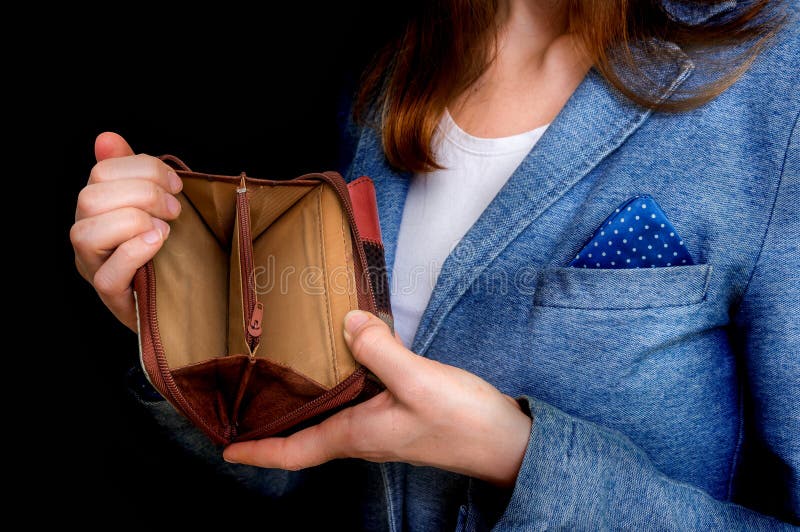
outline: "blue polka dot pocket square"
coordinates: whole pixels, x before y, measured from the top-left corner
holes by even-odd
[[[657,202],[649,194],[630,198],[619,207],[604,221],[591,238],[570,263],[570,267],[610,269],[681,266],[694,264],[692,259],[679,235]]]

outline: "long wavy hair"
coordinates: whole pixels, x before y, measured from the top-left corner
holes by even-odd
[[[640,105],[667,111],[681,111],[701,105],[723,92],[743,73],[782,24],[784,16],[777,0],[741,0],[734,10],[697,23],[683,21],[666,10],[662,0],[562,0],[568,5],[568,30],[597,71],[626,97]],[[354,111],[357,121],[379,127],[386,158],[397,169],[416,172],[440,168],[433,155],[431,143],[435,130],[446,108],[487,70],[496,52],[498,29],[502,22],[501,0],[418,0],[409,10],[408,20],[375,58],[363,75],[355,101]],[[646,63],[674,61],[674,48],[641,45],[655,42],[673,42],[689,53],[697,67],[717,74],[708,76],[709,81],[663,100],[658,99],[664,88],[647,73]],[[724,3],[719,0],[671,0],[687,9],[711,9]],[[714,53],[727,50],[732,53]]]

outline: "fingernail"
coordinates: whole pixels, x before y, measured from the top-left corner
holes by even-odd
[[[166,203],[168,211],[173,215],[177,216],[180,212],[181,208],[180,202],[172,195],[167,195]]]
[[[153,223],[154,227],[160,231],[161,235],[165,238],[169,235],[170,229],[169,224],[162,220],[158,218],[153,218]]]
[[[230,459],[227,453],[223,452],[222,458],[228,463],[235,464],[238,462],[233,461],[235,460]]]
[[[345,328],[346,332],[353,334],[357,329],[369,319],[369,315],[363,311],[357,310],[352,310],[346,314],[345,319]]]
[[[167,174],[169,186],[172,193],[178,193],[182,188],[182,181],[175,171],[170,170]]]
[[[161,231],[157,229],[154,229],[144,233],[142,237],[145,243],[150,244],[156,244],[162,240],[162,235]]]

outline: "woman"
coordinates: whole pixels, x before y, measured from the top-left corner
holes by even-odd
[[[366,468],[358,506],[360,527],[400,529],[679,528],[770,528],[800,520],[800,338],[796,202],[800,169],[798,9],[768,2],[462,0],[423,3],[364,77],[355,106],[358,118],[345,132],[352,145],[343,172],[348,180],[364,174],[375,179],[399,341],[374,315],[351,312],[344,325],[353,354],[387,384],[387,392],[292,436],[230,445],[224,460],[275,470],[232,468],[242,480],[277,498],[310,477],[291,472],[351,456],[373,463],[347,462],[346,468]],[[136,330],[130,282],[135,270],[158,252],[179,209],[180,179],[156,158],[135,154],[120,136],[106,132],[96,141],[97,164],[80,196],[72,236],[78,269],[121,322]],[[163,424],[198,453],[207,450],[164,403],[144,401]],[[308,471],[324,486],[343,486],[342,471],[324,481],[331,464]]]

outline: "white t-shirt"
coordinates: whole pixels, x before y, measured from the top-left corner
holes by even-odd
[[[545,131],[547,125],[528,132],[501,138],[479,138],[462,131],[446,110],[432,142],[437,160],[445,168],[428,173],[415,174],[410,183],[399,231],[392,278],[391,299],[395,328],[406,347],[411,347],[420,319],[427,305],[445,259],[479,217]]]

